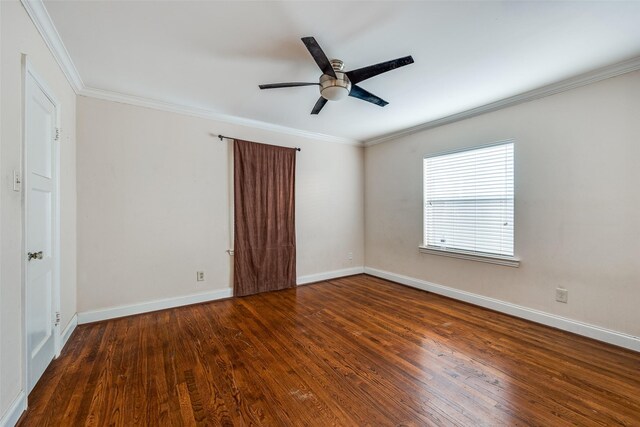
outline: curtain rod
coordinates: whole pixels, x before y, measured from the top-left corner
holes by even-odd
[[[235,138],[233,138],[222,135],[221,136],[220,134],[216,136],[220,139],[221,142],[224,139],[228,139],[235,140]],[[301,148],[297,147],[295,147],[293,148],[297,151],[301,151]]]

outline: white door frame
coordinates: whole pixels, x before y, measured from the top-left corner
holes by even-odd
[[[27,117],[27,82],[29,78],[33,80],[55,107],[55,121],[59,136],[61,110],[61,106],[44,79],[36,72],[27,55],[23,53],[22,58],[23,77],[22,94],[22,182],[22,220],[23,224],[21,249],[22,263],[22,332],[24,369],[23,378],[25,397],[28,401],[28,380],[30,364],[30,358],[28,353],[27,310],[27,297],[26,286],[28,282],[27,253],[26,255],[27,223],[27,194],[29,186],[28,177],[26,129]],[[55,169],[54,188],[55,194],[53,198],[54,207],[53,232],[53,281],[52,285],[53,301],[53,309],[55,313],[60,313],[60,174],[60,136],[54,142],[53,152]],[[60,355],[61,347],[61,325],[57,321],[54,330],[54,345],[56,358]]]

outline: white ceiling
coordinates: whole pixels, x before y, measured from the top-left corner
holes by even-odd
[[[547,1],[487,2],[380,2],[360,1],[356,2],[126,1],[45,1],[46,7],[86,87],[118,92],[307,131],[359,140],[365,140],[473,108],[640,55],[640,2],[551,2]],[[349,70],[411,54],[416,63],[368,80],[359,85],[391,103],[383,108],[352,98],[327,104],[318,117],[309,114],[319,95],[317,86],[259,91],[258,84],[288,81],[316,81],[321,73],[299,38],[313,35],[329,57],[342,59]]]

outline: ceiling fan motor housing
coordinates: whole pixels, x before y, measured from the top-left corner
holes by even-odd
[[[343,61],[334,59],[330,61],[336,75],[336,78],[326,74],[322,74],[319,81],[320,83],[320,92],[322,97],[328,100],[335,101],[343,99],[349,95],[351,88],[351,83],[345,73],[341,71],[344,67]]]

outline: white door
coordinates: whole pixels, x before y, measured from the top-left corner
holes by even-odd
[[[56,312],[54,308],[55,298],[55,272],[56,258],[55,232],[57,184],[56,137],[57,113],[55,104],[39,85],[32,74],[26,72],[25,93],[25,218],[26,279],[25,281],[26,293],[27,371],[28,392],[31,391],[55,355]]]

